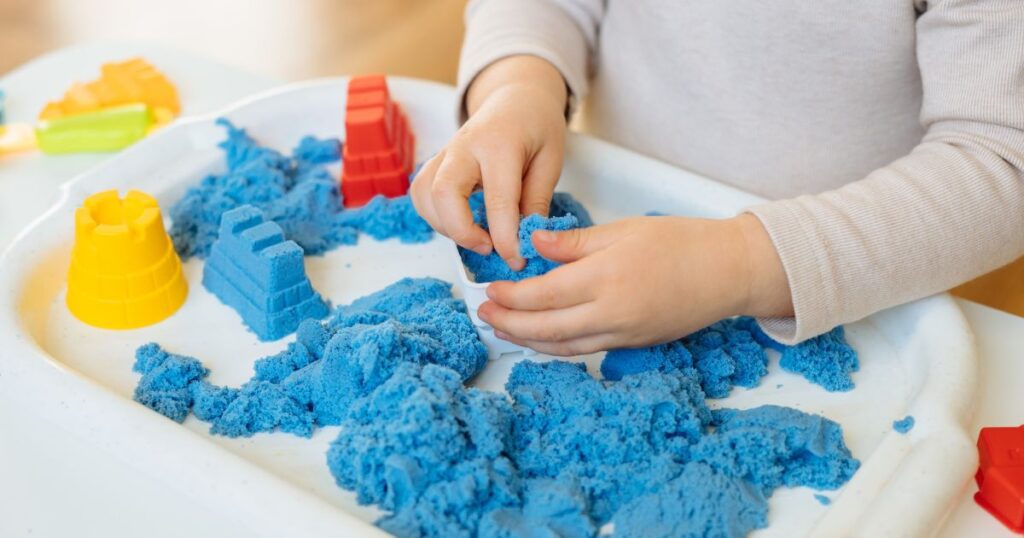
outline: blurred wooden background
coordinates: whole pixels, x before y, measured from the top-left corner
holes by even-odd
[[[210,56],[227,63],[285,80],[363,72],[380,72],[454,82],[463,30],[462,13],[466,0],[0,0],[0,75],[44,52],[89,40],[145,39]],[[1004,268],[953,290],[957,295],[1024,316],[1024,258]]]
[[[1024,258],[1021,258],[1002,268],[964,284],[952,290],[955,295],[1024,317]]]
[[[293,80],[346,73],[376,71],[453,82],[463,33],[462,12],[467,0],[0,0],[0,74],[45,52],[87,40],[144,39],[203,54],[228,63],[286,80]]]

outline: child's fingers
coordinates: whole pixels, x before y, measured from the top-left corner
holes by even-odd
[[[500,281],[490,284],[487,289],[487,295],[493,301],[509,309],[534,311],[560,309],[588,302],[594,299],[596,288],[590,285],[582,278],[578,269],[571,266],[563,266],[543,275],[518,282]]]
[[[549,145],[541,149],[531,162],[523,181],[520,210],[523,215],[539,214],[545,217],[549,215],[549,208],[554,188],[560,174],[562,165],[562,151],[560,147],[554,149]]]
[[[593,324],[594,303],[586,303],[563,309],[542,311],[530,311],[510,310],[492,301],[486,301],[478,308],[478,316],[496,330],[519,339],[543,342],[559,342],[592,335],[602,331]]]
[[[423,164],[410,186],[410,196],[417,213],[433,228],[443,234],[444,230],[442,224],[439,220],[433,206],[431,195],[431,187],[436,175],[437,170],[444,156],[444,149],[433,157]]]
[[[572,262],[605,248],[622,235],[621,223],[595,226],[575,229],[559,232],[541,230],[534,232],[532,237],[533,245],[541,256],[550,260],[565,263]]]
[[[512,152],[504,152],[500,154],[492,154],[482,161],[481,168],[484,197],[487,215],[488,227],[494,246],[498,253],[513,270],[521,270],[525,263],[519,252],[518,230],[520,218],[519,205],[522,184],[523,156]]]
[[[618,347],[612,334],[604,333],[558,342],[550,342],[529,340],[517,338],[500,331],[495,331],[495,335],[502,339],[524,347],[532,349],[540,353],[551,355],[568,357],[593,353]]]
[[[491,251],[492,246],[489,234],[474,222],[468,203],[468,198],[479,181],[480,173],[476,160],[467,153],[448,151],[439,166],[431,187],[431,197],[434,210],[444,229],[444,233],[462,247],[470,249],[487,256]]]

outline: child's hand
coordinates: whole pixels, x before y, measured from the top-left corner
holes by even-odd
[[[510,267],[518,271],[525,265],[518,248],[518,227],[521,214],[539,213],[547,216],[551,197],[562,168],[566,129],[565,113],[567,90],[560,73],[546,61],[530,56],[514,56],[496,62],[483,71],[472,84],[467,96],[467,108],[471,115],[444,149],[423,165],[411,187],[412,200],[419,214],[437,231],[451,238],[461,246],[485,255],[494,247]],[[477,187],[483,187],[490,234],[474,223],[468,205],[468,198]]]
[[[709,220],[674,217],[633,218],[611,224],[556,233],[539,231],[533,235],[533,242],[542,257],[568,263],[538,277],[516,282],[493,282],[488,288],[489,300],[479,307],[478,315],[495,329],[497,336],[544,353],[559,355],[574,355],[621,347],[638,347],[673,340],[719,320],[733,315],[780,316],[792,315],[792,303],[784,270],[765,229],[756,217],[746,214],[727,220]]]

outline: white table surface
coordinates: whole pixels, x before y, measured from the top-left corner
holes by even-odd
[[[239,532],[231,520],[166,489],[157,481],[129,470],[110,455],[67,433],[59,424],[44,423],[0,394],[0,537],[34,536],[38,537],[235,536]],[[32,121],[46,100],[57,98],[73,81],[94,79],[102,62],[140,55],[155,63],[180,89],[184,115],[209,112],[249,94],[272,87],[279,82],[183,52],[140,43],[99,43],[78,46],[48,54],[0,78],[8,97],[7,122]],[[958,300],[975,332],[981,363],[974,435],[983,426],[1024,424],[1024,319],[971,302]],[[103,160],[105,155],[44,156],[28,154],[0,158],[0,250],[55,199],[58,185]],[[1015,536],[973,502],[974,482],[968,485],[939,535],[945,537],[974,536]]]

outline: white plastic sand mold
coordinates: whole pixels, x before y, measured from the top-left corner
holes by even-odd
[[[454,242],[450,242],[450,251],[459,289],[466,304],[468,313],[481,339],[487,346],[490,359],[494,360],[510,354],[518,354],[523,357],[529,357],[537,354],[534,350],[497,338],[491,326],[479,318],[478,311],[480,305],[487,301],[486,291],[488,283],[476,282],[471,273],[463,263],[457,247]]]
[[[154,194],[165,210],[204,175],[223,169],[223,156],[216,146],[225,135],[214,119],[222,114],[266,145],[288,151],[306,134],[342,137],[346,79],[334,79],[286,86],[245,100],[215,115],[180,120],[64,185],[57,203],[19,235],[0,260],[0,390],[27,413],[65,428],[130,467],[166,485],[167,495],[186,495],[238,524],[239,535],[324,537],[383,534],[371,522],[381,515],[374,508],[358,506],[352,494],[336,487],[325,463],[325,452],[340,428],[324,427],[308,440],[285,434],[261,434],[245,440],[210,436],[208,426],[191,417],[181,426],[131,400],[138,377],[131,370],[135,348],[153,340],[173,352],[199,357],[211,370],[212,383],[237,386],[251,376],[253,360],[282,349],[292,338],[261,344],[236,315],[201,286],[202,260],[193,259],[184,264],[191,291],[185,304],[175,315],[153,326],[131,331],[109,331],[89,327],[69,315],[64,300],[75,209],[91,192],[135,188]],[[823,507],[806,488],[780,489],[770,500],[770,524],[758,536],[926,536],[938,526],[975,468],[975,449],[965,430],[975,384],[976,358],[969,326],[951,298],[941,295],[889,310],[847,327],[847,335],[863,362],[853,392],[830,393],[780,369],[773,354],[768,374],[756,389],[736,389],[728,399],[711,401],[713,405],[742,408],[771,403],[819,413],[842,424],[846,441],[863,466],[842,490],[826,493],[834,502]],[[758,198],[586,136],[571,136],[560,189],[576,195],[598,223],[650,211],[708,217],[728,217]],[[408,245],[362,237],[359,244],[305,260],[314,287],[336,304],[343,304],[407,276],[431,276],[458,282],[460,270],[451,263],[452,244],[439,238],[426,244]],[[449,86],[392,77],[389,81],[393,96],[407,109],[416,136],[418,161],[436,152],[454,132],[454,93]],[[493,360],[471,384],[500,392],[511,366],[523,357],[517,353]],[[906,436],[892,432],[891,422],[910,414],[917,424]],[[602,355],[579,357],[595,376]]]

